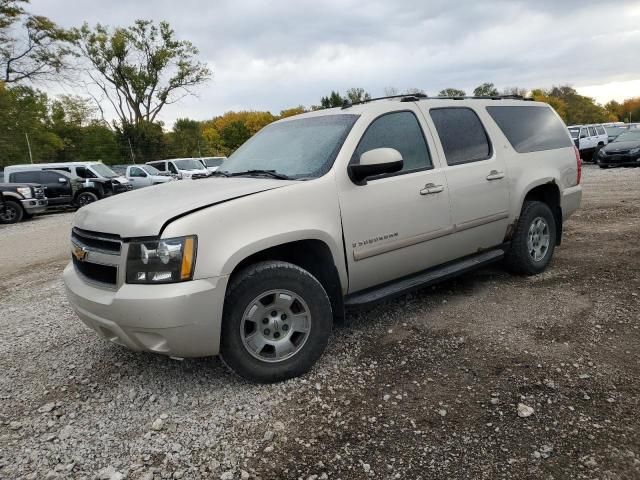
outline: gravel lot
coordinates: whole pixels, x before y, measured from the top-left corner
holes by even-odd
[[[68,236],[71,214],[50,215],[17,225],[0,227],[0,401],[0,478],[156,479],[161,478],[279,479],[446,478],[640,478],[640,330],[640,169],[601,170],[587,165],[584,170],[584,208],[566,225],[566,234],[551,269],[536,278],[512,277],[496,266],[348,316],[346,324],[336,326],[328,352],[309,376],[276,385],[251,385],[227,373],[217,358],[178,361],[158,356],[133,353],[100,339],[77,320],[66,301],[60,275],[68,255]]]

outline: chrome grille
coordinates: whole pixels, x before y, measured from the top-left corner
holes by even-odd
[[[123,273],[125,269],[126,247],[123,253],[123,243],[118,235],[89,231],[73,227],[71,236],[72,250],[72,258],[76,271],[84,277],[88,282],[109,288],[118,287],[123,281]]]
[[[72,231],[72,242],[81,247],[84,247],[90,250],[113,255],[120,255],[122,244],[119,236],[117,235],[86,231],[74,227]]]

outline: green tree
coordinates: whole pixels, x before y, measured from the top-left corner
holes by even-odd
[[[251,133],[249,129],[242,121],[237,120],[228,124],[220,133],[220,137],[223,144],[229,152],[233,152],[246,141],[251,137]]]
[[[332,90],[330,95],[326,97],[321,97],[321,106],[324,108],[333,108],[342,106],[344,100],[342,96],[336,91]]]
[[[475,96],[495,96],[500,95],[498,91],[495,87],[493,83],[483,83],[475,88],[473,94]]]
[[[299,106],[283,110],[280,113],[280,118],[286,118],[292,116],[301,114],[306,112],[307,111],[304,106],[300,105]]]
[[[52,79],[57,77],[65,67],[71,51],[69,44],[71,34],[57,25],[47,17],[29,14],[24,10],[23,5],[28,3],[28,0],[0,0],[0,79],[7,83],[15,83],[27,80],[31,81]]]
[[[362,88],[351,88],[347,90],[346,95],[348,100],[352,103],[362,102],[371,99],[371,95]]]
[[[441,90],[438,94],[438,96],[443,97],[461,97],[466,96],[466,92],[463,90],[455,88],[448,88]]]
[[[169,135],[169,148],[172,157],[197,157],[201,156],[202,148],[204,141],[202,134],[201,125],[198,121],[186,118],[176,120],[172,131]]]
[[[98,24],[92,29],[85,23],[80,29],[74,29],[74,42],[80,55],[88,62],[90,78],[114,110],[124,131],[124,124],[143,124],[147,127],[155,121],[159,113],[166,105],[174,103],[192,92],[193,88],[203,84],[210,78],[211,72],[208,67],[197,59],[198,50],[191,42],[176,39],[174,31],[167,22],[161,22],[157,25],[148,20],[136,20],[133,26],[112,28]]]
[[[143,163],[148,161],[166,158],[167,154],[167,143],[163,131],[162,124],[155,122],[143,122],[137,124],[125,123],[116,127],[116,140],[120,150],[121,156],[127,160],[127,162]],[[133,159],[131,153],[131,152],[133,152]]]

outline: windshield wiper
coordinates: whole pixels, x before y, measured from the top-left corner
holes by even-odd
[[[229,173],[231,172],[220,172],[221,174],[225,174],[230,177],[241,176],[264,175],[269,176],[273,178],[285,180],[291,180],[292,177],[279,173],[275,170],[251,169],[251,170]]]

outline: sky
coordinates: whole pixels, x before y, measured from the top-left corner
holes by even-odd
[[[316,104],[332,90],[346,91],[349,87],[362,87],[374,96],[383,95],[385,87],[420,88],[433,95],[445,87],[461,88],[471,93],[474,87],[484,82],[492,82],[499,88],[515,86],[529,88],[568,84],[601,103],[640,95],[640,1],[572,0],[395,0],[368,1],[364,0],[264,0],[172,0],[31,0],[30,11],[50,18],[65,27],[100,23],[113,26],[127,26],[138,18],[169,21],[179,39],[190,40],[200,51],[200,58],[214,71],[212,80],[197,90],[197,97],[189,97],[164,109],[160,116],[169,126],[176,118],[187,117],[204,120],[231,110],[268,110],[275,114],[288,107]]]

